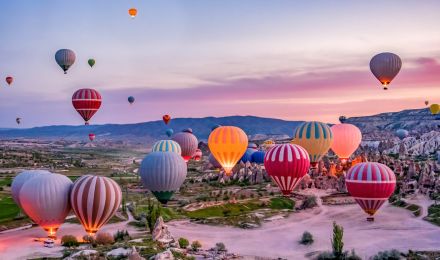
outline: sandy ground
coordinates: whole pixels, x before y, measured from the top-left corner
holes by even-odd
[[[332,231],[332,222],[335,221],[344,227],[344,241],[346,250],[354,249],[363,259],[367,259],[379,251],[391,249],[405,251],[409,249],[424,250],[440,250],[440,228],[412,215],[409,211],[385,204],[376,216],[375,222],[366,222],[366,215],[358,205],[330,206],[325,206],[292,214],[286,219],[265,223],[260,228],[249,230],[230,227],[219,227],[195,224],[187,221],[176,221],[168,224],[171,232],[176,238],[185,237],[191,240],[200,240],[205,248],[213,247],[216,242],[223,242],[229,251],[243,255],[270,257],[280,257],[290,259],[306,259],[305,254],[317,251],[330,250],[331,246],[330,240]],[[315,241],[312,246],[303,246],[298,243],[302,233],[307,230],[313,234]],[[426,206],[429,201],[419,196],[416,200]]]
[[[379,251],[393,248],[403,251],[410,249],[423,250],[440,250],[440,228],[412,215],[409,211],[386,204],[381,209],[373,223],[366,221],[366,216],[358,205],[332,206],[324,206],[292,214],[288,218],[265,223],[260,228],[248,230],[230,227],[225,227],[194,224],[187,221],[176,221],[168,223],[171,232],[176,238],[185,237],[191,240],[200,240],[205,248],[213,247],[216,242],[223,242],[230,252],[238,253],[242,255],[252,256],[279,257],[291,259],[304,259],[307,253],[331,249],[330,239],[332,230],[332,222],[335,221],[344,227],[344,234],[345,250],[354,249],[364,260]],[[35,238],[45,237],[45,232],[39,227],[15,231],[0,234],[0,260],[21,259],[43,256],[60,256],[62,248],[58,240],[54,248],[44,248],[41,242],[34,242]],[[67,233],[81,238],[85,233],[80,225],[72,224],[63,224],[58,232],[59,239]],[[136,233],[136,230],[125,222],[121,222],[104,226],[101,231],[114,233],[119,229],[126,229],[131,233]],[[307,230],[313,234],[315,241],[312,246],[305,246],[298,244],[301,234]],[[426,209],[430,202],[422,195],[412,200]]]
[[[62,253],[61,252],[63,248],[60,244],[60,238],[64,235],[73,235],[80,239],[86,234],[82,226],[77,224],[64,223],[59,229],[57,235],[58,239],[55,243],[55,247],[49,248],[44,247],[42,242],[46,236],[46,232],[39,227],[32,228],[7,232],[0,234],[0,260],[7,260],[24,259],[42,257],[61,257]],[[104,232],[115,233],[118,229],[120,230],[127,229],[129,233],[133,234],[139,232],[133,227],[127,225],[128,221],[132,220],[132,216],[129,214],[129,220],[127,221],[106,225],[102,227],[101,231]],[[33,241],[39,238],[44,238],[40,241]]]

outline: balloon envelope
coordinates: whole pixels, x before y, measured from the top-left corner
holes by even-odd
[[[19,198],[20,191],[23,185],[28,181],[33,178],[42,174],[50,174],[50,172],[45,170],[25,170],[17,175],[13,180],[11,184],[11,191],[12,197],[15,202],[18,206],[22,207],[20,201],[20,196]]]
[[[252,154],[256,152],[258,150],[256,150],[252,148],[247,148],[245,152],[241,158],[240,159],[243,163],[250,162],[251,162]]]
[[[365,162],[354,165],[348,172],[346,178],[346,186],[349,193],[354,197],[356,201],[367,214],[373,216],[383,204],[391,196],[395,189],[396,183],[396,178],[392,170],[387,166],[383,164],[375,162]]]
[[[89,66],[92,67],[95,65],[95,60],[93,59],[89,59],[88,62]]]
[[[267,172],[272,179],[278,186],[283,194],[283,195],[288,196],[307,173],[310,166],[310,160],[307,151],[299,145],[291,144],[280,144],[275,146],[266,153],[264,160],[264,165]]]
[[[181,156],[182,152],[180,145],[176,142],[172,140],[159,140],[153,145],[152,152],[174,152]]]
[[[232,169],[244,154],[247,148],[248,143],[248,139],[246,133],[241,129],[237,127],[233,126],[220,126],[212,131],[208,139],[208,145],[211,152],[217,161],[221,164],[227,175],[231,175]]]
[[[133,104],[135,100],[136,99],[132,96],[129,96],[128,98],[128,102],[131,104]]]
[[[202,157],[202,155],[203,155],[201,150],[200,149],[196,149],[196,151],[193,156],[193,159],[196,161],[200,161]]]
[[[13,77],[9,76],[7,77],[5,78],[7,79],[5,79],[8,85],[11,85],[13,81]]]
[[[337,124],[332,126],[331,129],[333,136],[333,142],[331,148],[335,153],[341,160],[345,160],[349,158],[356,150],[359,146],[362,140],[362,135],[360,130],[356,126],[351,124],[344,123],[342,124]]]
[[[74,64],[76,57],[75,53],[72,50],[68,49],[61,49],[57,51],[55,55],[55,59],[58,65],[63,69],[64,73],[65,74],[66,74],[68,69]]]
[[[137,9],[135,8],[130,8],[128,11],[129,15],[133,18],[137,15]]]
[[[94,141],[94,140],[96,137],[96,135],[92,133],[89,134],[89,139],[90,141]]]
[[[196,137],[192,133],[188,132],[182,132],[175,134],[172,138],[172,140],[176,142],[180,145],[182,152],[182,154],[181,154],[185,161],[186,162],[190,160],[196,151],[198,147],[198,141]]]
[[[297,144],[306,149],[309,154],[311,164],[314,168],[316,165],[329,150],[333,142],[333,136],[332,132],[330,128],[327,124],[314,121],[309,122],[305,122],[298,126],[295,131],[294,137],[293,144]]]
[[[63,175],[51,173],[53,174],[41,174],[25,182],[22,187],[19,194],[21,205],[24,211],[32,220],[43,228],[48,234],[51,237],[55,236],[56,232],[61,224],[63,223],[71,208],[69,201],[69,195],[73,184],[70,179]]]
[[[145,157],[142,162],[139,171],[144,187],[150,190],[160,202],[166,204],[172,196],[174,192],[178,191],[185,179],[187,174],[187,166],[184,160],[177,153],[171,152],[152,152]]]
[[[387,87],[399,72],[402,66],[402,62],[399,56],[395,54],[386,52],[375,55],[371,60],[370,63],[370,69],[373,74],[381,83],[384,87],[385,90]]]
[[[21,118],[16,118],[16,123],[19,124],[21,123]]]
[[[174,131],[174,130],[170,128],[166,130],[166,134],[169,138],[170,137],[173,135]]]
[[[88,125],[88,122],[99,109],[101,105],[102,101],[101,94],[100,96],[99,92],[93,89],[79,89],[73,94],[72,99],[72,103],[74,107],[84,120],[86,125]]]
[[[254,152],[251,156],[251,162],[259,164],[263,164],[264,162],[265,152],[263,151],[258,151]]]
[[[103,225],[107,223],[116,212],[121,204],[122,194],[120,187],[113,179],[101,176],[84,175],[75,181],[70,196],[70,201],[73,210],[78,219],[83,226],[86,232],[90,235],[95,234]]]
[[[430,107],[430,111],[432,115],[437,115],[440,111],[440,105],[438,104],[432,104]]]
[[[347,119],[346,116],[340,116],[339,119],[340,123],[345,123]]]
[[[171,119],[172,118],[168,115],[165,115],[162,117],[165,124],[168,124]]]
[[[398,129],[396,132],[397,137],[401,140],[402,140],[408,136],[409,134],[409,132],[407,130],[403,129]]]

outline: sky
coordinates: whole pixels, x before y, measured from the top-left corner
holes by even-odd
[[[163,114],[170,114],[173,118],[239,115],[251,115],[289,120],[314,120],[335,123],[340,115],[359,116],[424,107],[424,100],[440,103],[440,14],[440,1],[398,0],[345,1],[239,0],[84,0],[68,1],[0,0],[0,127],[16,127],[15,118],[22,117],[21,128],[49,125],[82,124],[82,119],[73,108],[70,98],[76,89],[93,88],[99,91],[103,98],[103,105],[91,120],[93,124],[115,123],[119,124],[160,120]],[[369,70],[369,60],[380,51],[397,53],[403,61],[402,69],[387,91],[383,91],[381,85]],[[73,49],[76,54],[76,61],[65,76],[55,61],[54,53],[61,48]],[[138,8],[138,14],[133,20],[128,14],[128,8]],[[9,87],[3,79],[9,75],[14,77],[13,85]],[[91,57],[97,61],[92,69],[86,62]],[[137,99],[131,107],[126,100],[131,95]]]

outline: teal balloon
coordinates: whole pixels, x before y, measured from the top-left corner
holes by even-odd
[[[171,137],[172,136],[174,132],[173,129],[169,128],[171,129],[167,129],[166,131],[166,135],[169,137]]]
[[[145,188],[151,191],[153,194],[161,203],[166,204],[171,198],[174,193],[179,190],[185,179],[187,174],[187,165],[181,156],[174,152],[152,152],[145,157],[142,162],[139,171],[142,182]]]
[[[131,104],[134,103],[135,99],[133,96],[129,96],[128,98],[128,102]]]
[[[176,142],[172,140],[161,140],[159,141],[158,141],[153,145],[152,152],[174,152],[180,155],[181,155],[181,149],[180,145]]]

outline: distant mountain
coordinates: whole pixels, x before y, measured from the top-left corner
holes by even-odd
[[[267,136],[282,136],[288,134],[290,137],[297,125],[301,123],[300,121],[290,121],[252,116],[229,116],[227,117],[181,118],[172,119],[168,125],[165,125],[163,121],[156,121],[132,124],[113,124],[81,126],[52,126],[38,127],[26,129],[0,129],[0,139],[23,138],[66,139],[85,139],[91,131],[95,133],[99,140],[105,139],[110,140],[123,140],[148,142],[162,138],[166,138],[165,131],[169,128],[173,128],[175,133],[187,128],[192,128],[195,135],[201,140],[207,140],[212,127],[216,125],[233,125],[242,128],[248,135]]]

